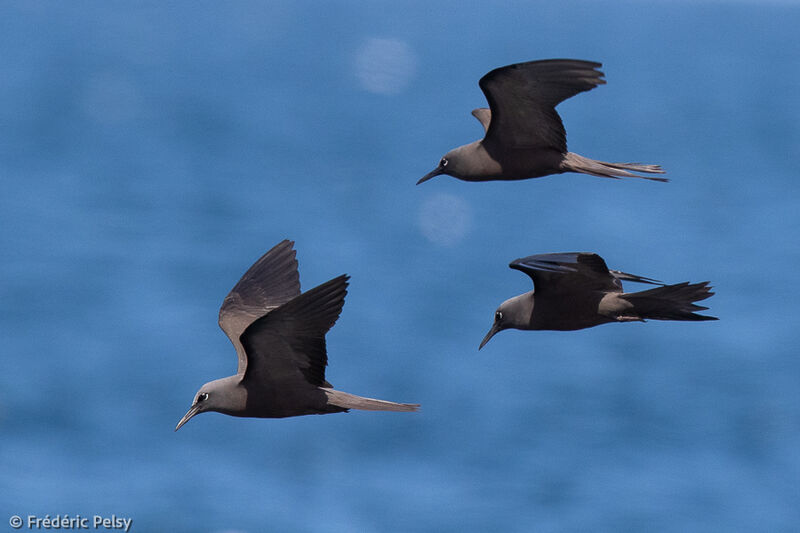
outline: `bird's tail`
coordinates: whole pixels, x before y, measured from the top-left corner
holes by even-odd
[[[669,285],[635,293],[627,293],[619,296],[632,304],[634,313],[640,319],[670,320],[691,321],[717,320],[716,317],[695,314],[695,311],[701,311],[709,308],[693,304],[694,302],[703,300],[713,295],[707,282],[695,283],[684,282],[679,284]]]
[[[667,182],[669,179],[637,175],[632,172],[641,172],[646,173],[661,174],[665,173],[659,165],[655,165],[635,163],[612,163],[594,160],[582,156],[572,152],[567,152],[561,164],[561,169],[565,172],[575,172],[610,178],[632,177],[662,182]]]
[[[346,409],[353,409],[377,411],[399,411],[403,412],[418,411],[420,406],[419,404],[407,404],[362,397],[341,391],[328,388],[322,388],[328,398],[328,402],[333,405]]]

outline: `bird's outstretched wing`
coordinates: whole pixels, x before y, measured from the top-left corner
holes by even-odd
[[[330,386],[325,380],[325,368],[327,361],[325,335],[335,323],[341,312],[347,291],[349,277],[343,274],[300,295],[252,323],[240,337],[248,359],[244,380],[255,380],[261,383],[281,384],[296,383],[301,380],[316,386]]]
[[[590,90],[600,84],[604,84],[603,73],[598,70],[602,63],[565,59],[553,59],[513,64],[492,70],[480,79],[479,84],[487,99],[491,112],[491,121],[484,140],[484,145],[507,148],[547,148],[566,153],[567,149],[565,128],[555,108],[560,102],[581,92]]]
[[[532,278],[537,294],[570,293],[587,290],[613,292],[622,292],[622,286],[618,279],[610,273],[604,260],[598,254],[584,252],[540,254],[518,259],[510,263],[509,267],[526,273]]]
[[[236,349],[238,357],[238,373],[244,373],[247,363],[246,356],[240,341],[240,336],[251,323],[300,294],[300,286],[296,253],[293,247],[294,241],[285,240],[275,246],[254,263],[233,288],[224,300],[219,312],[219,325],[229,338]]]

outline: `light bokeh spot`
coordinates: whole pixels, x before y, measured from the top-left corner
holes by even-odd
[[[444,193],[439,193],[426,199],[421,207],[418,218],[419,226],[424,236],[432,242],[444,246],[452,246],[462,241],[471,228],[472,220],[472,211],[470,206],[462,197]]]
[[[368,38],[359,48],[356,53],[355,72],[362,88],[373,93],[384,94],[396,94],[405,89],[416,72],[416,59],[414,53],[406,42],[397,39],[385,38]]]

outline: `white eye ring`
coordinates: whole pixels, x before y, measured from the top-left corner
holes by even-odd
[[[503,319],[503,315],[502,312],[497,311],[495,317],[496,320],[499,321]]]
[[[442,158],[440,162],[440,166],[442,167],[446,167],[448,165],[448,161],[446,158]]]
[[[199,395],[198,396],[197,403],[202,402],[208,399],[208,393],[203,393]]]

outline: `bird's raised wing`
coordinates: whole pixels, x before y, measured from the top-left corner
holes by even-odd
[[[510,263],[509,267],[526,273],[532,278],[537,294],[569,293],[581,291],[591,291],[622,292],[622,286],[618,279],[610,273],[604,260],[598,254],[583,252],[540,254],[518,259]]]
[[[343,307],[349,279],[348,275],[342,275],[304,293],[252,323],[240,337],[248,360],[243,380],[253,380],[259,383],[283,384],[301,381],[317,386],[330,386],[325,380],[325,368],[327,361],[325,335],[337,320]]]
[[[491,112],[491,121],[484,140],[485,145],[509,148],[547,148],[566,153],[566,133],[562,122],[554,107],[562,101],[581,92],[590,90],[600,84],[604,84],[603,73],[598,70],[602,63],[565,59],[555,59],[520,63],[494,69],[480,79],[479,84],[487,99]]]
[[[240,336],[251,323],[300,294],[300,286],[294,241],[285,240],[275,246],[254,263],[233,288],[224,300],[219,312],[219,325],[229,338],[236,349],[239,360],[237,373],[244,373],[247,363],[245,353],[240,342]]]

